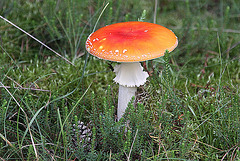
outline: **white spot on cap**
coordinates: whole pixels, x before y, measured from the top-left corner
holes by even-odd
[[[119,52],[119,50],[115,50],[115,52]]]
[[[146,32],[148,32],[148,30],[143,31]]]
[[[124,53],[128,50],[126,49],[124,49],[123,52]]]
[[[87,42],[92,46],[92,45],[91,41]]]
[[[87,51],[90,52],[90,47],[87,47]]]

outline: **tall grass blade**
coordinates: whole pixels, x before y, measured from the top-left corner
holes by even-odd
[[[48,46],[33,36],[27,32],[16,25],[10,21],[0,15],[0,18],[7,22],[21,31],[33,39],[41,44],[48,49],[53,52],[60,57],[66,61],[70,64],[74,66],[76,66],[74,64],[64,57],[58,53],[54,50],[52,49]]]

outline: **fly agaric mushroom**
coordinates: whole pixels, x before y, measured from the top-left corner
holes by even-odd
[[[114,71],[116,74],[114,81],[119,84],[118,107],[117,116],[119,121],[124,113],[127,106],[131,99],[135,94],[139,86],[145,83],[149,73],[143,71],[143,67],[141,66],[140,62],[156,58],[163,56],[166,50],[170,52],[174,50],[177,47],[178,43],[177,37],[175,35],[172,31],[160,25],[155,24],[146,22],[122,22],[103,27],[99,29],[94,33],[90,34],[86,42],[86,48],[89,53],[101,59],[103,59],[117,62],[121,62],[121,64],[114,67]]]

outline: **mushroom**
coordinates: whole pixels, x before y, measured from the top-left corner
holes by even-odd
[[[130,22],[125,22],[109,25],[99,29],[95,33],[90,34],[86,42],[86,48],[89,53],[101,59],[109,60],[111,61],[120,62],[121,64],[115,66],[114,71],[116,74],[114,81],[119,84],[118,106],[117,115],[118,122],[126,110],[128,104],[133,96],[135,96],[138,87],[146,82],[147,77],[149,76],[148,73],[143,71],[143,68],[139,62],[154,59],[163,56],[166,50],[170,52],[174,50],[177,47],[178,43],[177,37],[175,35],[172,31],[160,25],[146,22],[137,22],[134,21]]]

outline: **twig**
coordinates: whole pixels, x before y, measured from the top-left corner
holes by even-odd
[[[130,161],[130,157],[132,150],[136,137],[138,133],[138,129],[137,128],[136,133],[134,137],[134,139],[132,143],[131,148],[129,152],[129,154],[127,158],[128,161]]]
[[[33,36],[27,32],[16,25],[10,21],[0,15],[0,18],[7,22],[21,31],[33,39],[41,44],[48,49],[53,52],[60,57],[72,65],[75,66],[74,64],[64,57],[58,53],[54,50],[52,49],[48,46]]]

